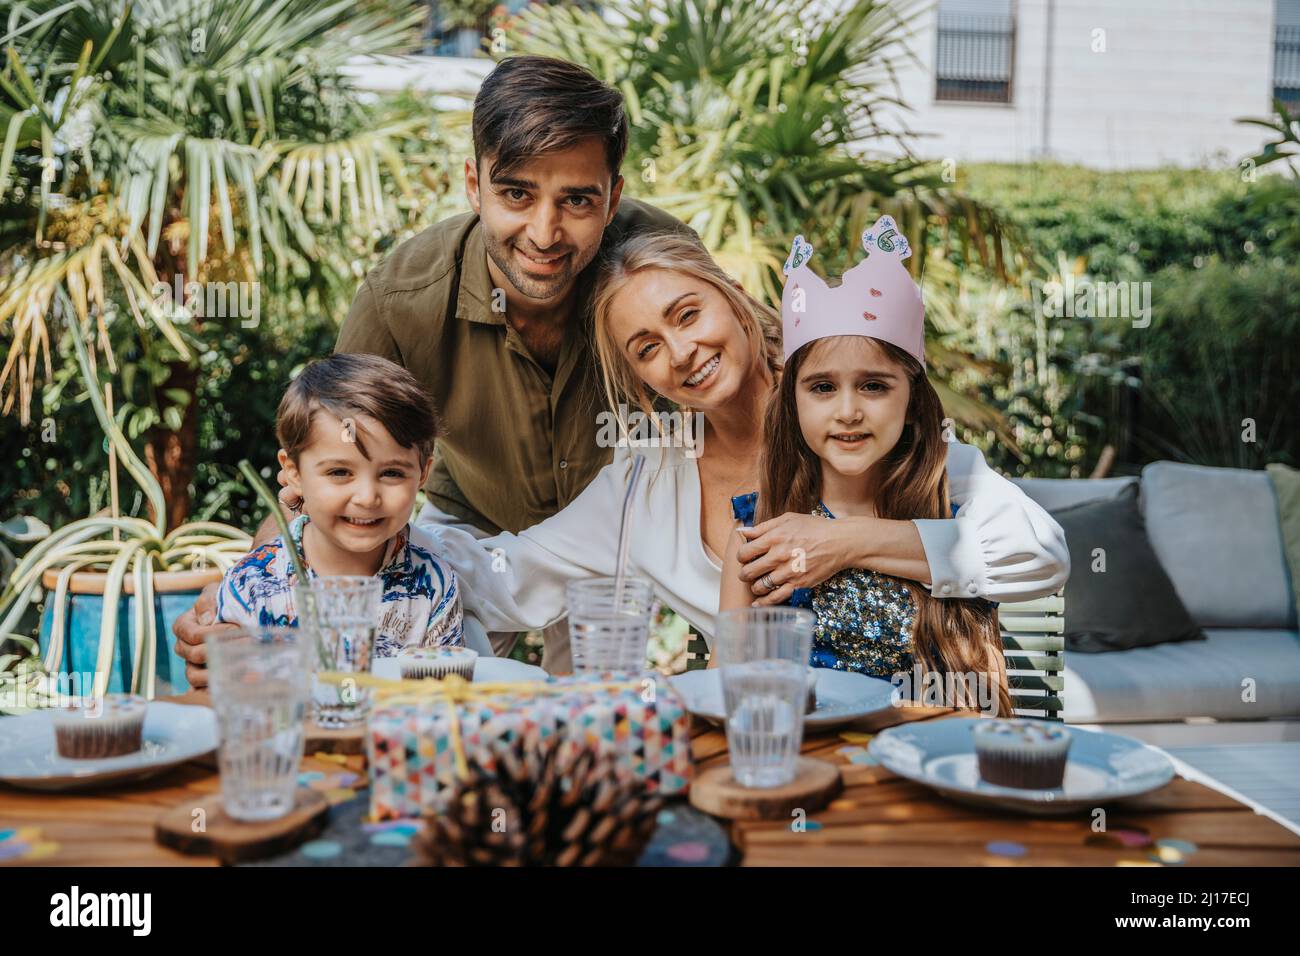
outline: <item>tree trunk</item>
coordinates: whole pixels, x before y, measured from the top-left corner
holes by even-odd
[[[159,390],[160,394],[169,389],[180,389],[190,396],[189,402],[184,406],[180,431],[174,431],[164,425],[155,425],[146,434],[145,456],[147,465],[160,484],[164,495],[166,510],[166,530],[171,531],[190,519],[192,505],[190,487],[194,475],[197,453],[198,399],[198,369],[184,362],[171,363],[169,377]],[[160,406],[160,413],[170,402]]]
[[[156,391],[160,418],[171,403],[166,397],[167,390],[180,389],[190,397],[182,409],[181,429],[173,430],[165,424],[156,424],[146,432],[145,459],[148,467],[161,486],[165,504],[165,529],[170,532],[190,519],[192,505],[190,487],[196,466],[198,417],[198,382],[199,371],[197,356],[192,365],[183,361],[169,362],[169,377]],[[181,294],[183,302],[185,281],[184,266],[178,258],[179,250],[163,242],[154,261],[156,274],[169,291],[175,289],[177,273],[180,273]],[[178,198],[170,211],[169,222],[183,218]],[[192,320],[196,334],[201,328],[201,316],[195,315]]]

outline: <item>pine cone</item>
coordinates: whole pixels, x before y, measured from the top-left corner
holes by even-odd
[[[627,865],[634,863],[652,833],[663,798],[645,793],[644,784],[618,772],[614,755],[599,756],[554,737],[538,744],[497,742],[493,746],[496,770],[488,770],[471,759],[468,778],[452,788],[445,813],[425,816],[423,831],[415,837],[416,865],[450,866],[595,865]]]

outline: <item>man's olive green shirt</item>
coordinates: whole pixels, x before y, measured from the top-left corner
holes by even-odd
[[[469,213],[442,221],[399,245],[365,280],[339,333],[336,352],[377,354],[404,366],[430,391],[446,431],[438,441],[425,493],[439,509],[491,533],[523,530],[558,512],[580,494],[611,457],[612,449],[597,446],[599,412],[607,410],[590,336],[592,283],[598,258],[578,276],[575,315],[568,321],[554,376],[534,359],[503,313],[493,310],[493,284],[488,272],[486,249],[478,215]],[[644,230],[694,232],[673,217],[644,203],[624,197],[602,240],[602,253],[630,234]],[[504,292],[496,298],[499,308],[505,308]]]

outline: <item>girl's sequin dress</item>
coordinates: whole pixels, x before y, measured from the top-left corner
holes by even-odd
[[[895,673],[911,671],[913,664],[912,638],[916,607],[909,587],[902,580],[871,570],[847,568],[811,589],[795,589],[787,605],[812,609],[815,619],[810,665],[817,667],[851,671],[889,680]],[[747,527],[753,527],[758,496],[756,492],[732,498],[733,515]],[[835,518],[820,501],[813,514],[828,519]]]

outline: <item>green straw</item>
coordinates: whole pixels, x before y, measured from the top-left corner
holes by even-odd
[[[287,548],[298,580],[304,583],[308,580],[304,562],[297,546],[293,539],[280,507],[278,498],[272,494],[269,488],[257,473],[247,459],[242,459],[237,466],[247,480],[262,503],[269,508],[271,516],[276,523]]]
[[[288,552],[295,571],[301,592],[306,596],[310,594],[310,585],[304,561],[282,512],[278,498],[270,490],[247,459],[242,459],[238,465],[239,470],[264,505],[269,508],[271,516],[277,525]],[[334,662],[322,642],[319,627],[312,628],[316,641],[318,655],[324,669],[333,669]],[[313,600],[311,609],[300,609],[300,612],[309,610],[314,623],[318,623]],[[302,613],[299,613],[299,627],[303,626]]]

